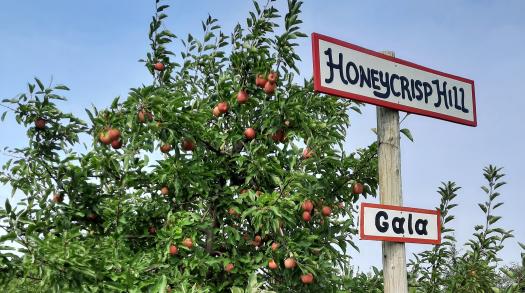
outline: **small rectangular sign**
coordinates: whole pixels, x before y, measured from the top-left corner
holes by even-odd
[[[393,109],[440,119],[471,126],[477,126],[474,84],[473,80],[448,74],[397,58],[389,56],[320,34],[312,33],[312,41],[314,76],[314,90],[331,95],[338,96]]]
[[[432,210],[368,203],[362,203],[360,209],[360,239],[365,240],[374,240],[394,242],[405,242],[427,244],[441,244],[441,231],[440,214],[439,210]]]

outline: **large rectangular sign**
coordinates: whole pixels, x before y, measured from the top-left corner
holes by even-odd
[[[314,75],[314,89],[319,92],[356,100],[363,102],[394,109],[472,126],[477,126],[474,84],[473,80],[460,77],[438,71],[397,58],[389,56],[313,32],[312,37]]]
[[[360,238],[364,240],[374,240],[394,242],[405,242],[427,244],[437,244],[441,243],[441,231],[440,214],[439,210],[431,210],[369,203],[362,203],[360,209]]]

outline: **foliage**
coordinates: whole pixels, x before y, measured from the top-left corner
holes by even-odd
[[[495,215],[495,210],[504,203],[498,199],[501,195],[498,190],[507,183],[501,180],[504,176],[500,168],[489,166],[484,169],[484,176],[489,184],[481,187],[488,199],[478,205],[485,216],[485,224],[474,226],[475,232],[472,238],[465,244],[466,250],[463,254],[456,250],[456,240],[451,234],[454,230],[447,226],[454,218],[450,211],[457,205],[453,203],[459,189],[453,182],[444,183],[438,192],[441,196],[441,203],[439,208],[442,213],[442,233],[444,240],[440,245],[436,245],[431,249],[414,256],[409,265],[411,269],[411,276],[412,292],[489,292],[494,291],[499,292],[496,286],[498,282],[498,253],[503,247],[504,241],[512,236],[512,232],[494,225],[502,218]],[[510,288],[508,292],[520,292]]]
[[[26,146],[6,150],[13,158],[4,165],[0,181],[9,185],[21,200],[15,206],[8,199],[0,211],[1,228],[6,232],[0,239],[0,284],[8,290],[70,292],[91,291],[163,292],[167,289],[184,292],[214,292],[264,289],[276,291],[327,292],[342,290],[348,285],[343,275],[350,270],[349,259],[343,252],[354,245],[353,237],[356,233],[354,204],[360,196],[352,193],[352,186],[358,182],[365,184],[364,196],[376,194],[377,152],[376,144],[349,154],[341,149],[349,122],[349,109],[359,110],[359,104],[315,93],[310,79],[299,83],[298,56],[294,50],[298,39],[307,36],[300,32],[301,1],[289,0],[287,13],[282,18],[270,0],[264,6],[256,2],[244,25],[237,25],[230,35],[223,33],[216,19],[209,17],[203,23],[203,39],[189,35],[181,41],[182,49],[172,43],[177,37],[164,27],[167,6],[158,0],[150,26],[151,50],[142,61],[154,77],[154,84],[132,88],[125,99],[116,98],[107,109],[88,108],[89,123],[85,123],[72,114],[63,114],[53,100],[66,100],[58,91],[68,90],[63,86],[45,86],[37,79],[35,84],[29,84],[29,93],[4,101],[27,132],[29,142]],[[278,75],[274,90],[260,89],[254,83],[257,74],[268,76],[272,71]],[[122,148],[113,149],[102,142],[106,134],[119,129]],[[301,202],[311,199],[315,206],[310,222],[302,220]],[[229,104],[228,112],[215,116],[212,111],[221,101]],[[249,100],[244,104],[237,103],[236,96],[240,90],[248,92]],[[296,269],[284,269],[283,260],[290,257],[297,260]],[[256,139],[245,139],[242,132],[249,127],[255,129]],[[313,273],[314,284],[302,284],[300,275]],[[271,258],[279,264],[278,270],[270,270],[267,265]],[[321,215],[323,205],[332,208],[331,216]],[[172,150],[161,153],[159,147],[167,144]],[[40,117],[46,121],[44,128],[35,124]],[[177,245],[177,254],[170,255],[170,245]],[[281,244],[275,251],[271,249],[272,242]],[[302,155],[304,145],[311,151]],[[231,271],[225,269],[229,263],[234,265]],[[193,245],[182,245],[191,239]],[[254,284],[256,277],[263,281]]]

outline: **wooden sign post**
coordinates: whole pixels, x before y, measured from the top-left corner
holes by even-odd
[[[377,106],[377,129],[378,151],[379,192],[381,204],[403,206],[401,176],[400,132],[399,111]],[[391,293],[408,292],[405,244],[401,243],[382,241],[382,255],[384,286],[384,293]],[[394,52],[389,52],[390,56],[394,57]]]
[[[474,81],[428,68],[408,61],[396,58],[393,52],[380,53],[320,34],[312,33],[312,47],[315,91],[377,105],[377,124],[379,192],[381,204],[401,207],[403,203],[402,197],[399,110],[471,126],[477,126],[477,120],[475,102]],[[384,239],[382,246],[382,253],[384,284],[384,292],[389,293],[408,292],[405,245],[401,239]],[[419,243],[433,243],[427,241]]]

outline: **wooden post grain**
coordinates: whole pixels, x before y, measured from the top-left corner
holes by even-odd
[[[381,107],[377,107],[377,125],[378,147],[379,194],[381,204],[402,206],[401,166],[399,113],[397,110],[393,110]],[[384,293],[403,293],[408,292],[406,262],[405,243],[383,242],[382,244],[384,288]],[[387,51],[382,53],[394,57],[394,52]]]

